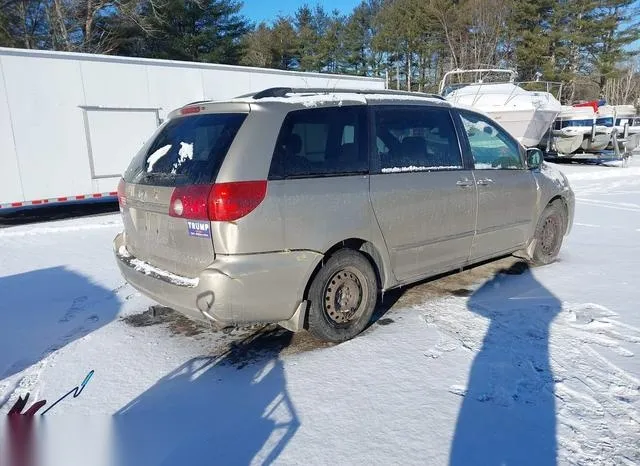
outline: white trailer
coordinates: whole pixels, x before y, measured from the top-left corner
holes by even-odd
[[[272,87],[329,87],[371,89],[385,89],[385,80],[353,76],[296,72],[235,66],[87,54],[0,48],[0,215],[29,206],[101,199],[107,197],[115,198],[118,181],[130,160],[171,110],[191,102],[210,99],[224,99]]]

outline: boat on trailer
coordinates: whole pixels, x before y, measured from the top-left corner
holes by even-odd
[[[604,150],[612,143],[613,135],[615,130],[614,126],[615,116],[615,108],[607,105],[598,105],[597,108],[593,129],[591,135],[585,139],[581,147],[584,151],[591,152],[596,152]]]
[[[570,154],[576,151],[582,147],[588,137],[592,134],[594,122],[596,114],[592,107],[588,106],[583,107],[563,106],[558,118],[554,121],[552,129],[545,136],[539,146],[560,154]],[[549,135],[551,135],[551,139],[549,142]]]
[[[615,105],[615,127],[617,135],[617,140],[620,150],[623,151],[631,152],[640,146],[640,116],[637,115],[635,106],[631,105]],[[609,145],[608,149],[613,149],[613,142]]]
[[[556,86],[561,91],[561,84],[544,81],[516,82],[517,74],[514,70],[504,69],[472,69],[466,70],[456,69],[445,74],[440,84],[439,93],[452,103],[472,107],[485,113],[494,119],[524,145],[528,147],[534,147],[538,145],[562,109],[560,102],[550,91],[552,86]],[[526,90],[527,85],[535,90]]]
[[[562,107],[562,111],[554,123],[553,127],[543,139],[540,146],[546,152],[545,159],[568,159],[580,161],[592,161],[596,162],[619,161],[627,162],[632,151],[640,145],[640,117],[636,115],[636,111],[633,106],[625,105],[608,105],[602,100],[595,100]]]

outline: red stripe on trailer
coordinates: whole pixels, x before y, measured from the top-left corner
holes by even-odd
[[[86,200],[103,198],[108,197],[116,197],[118,192],[109,192],[107,193],[99,193],[85,194],[73,196],[64,196],[56,198],[46,199],[39,199],[21,202],[16,202],[0,204],[0,209],[14,208],[23,207],[31,205],[40,205],[52,203],[60,203],[78,200]]]

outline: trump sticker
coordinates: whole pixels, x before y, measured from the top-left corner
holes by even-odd
[[[188,232],[189,236],[204,238],[211,238],[210,226],[210,222],[202,222],[188,221]]]

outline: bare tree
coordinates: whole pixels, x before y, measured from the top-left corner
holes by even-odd
[[[165,0],[0,0],[0,27],[0,45],[79,52],[98,53],[111,53],[116,50],[120,39],[114,32],[113,25],[131,24],[141,31],[152,34],[151,18],[157,23],[161,20],[158,11],[162,10]]]
[[[640,59],[637,58],[620,70],[618,77],[608,79],[603,89],[604,98],[610,103],[615,105],[622,104],[632,104],[637,105],[640,94]]]
[[[506,56],[508,50],[504,46],[506,39],[505,34],[507,22],[511,13],[512,1],[494,0],[465,0],[458,2],[450,0],[429,0],[429,11],[437,20],[443,32],[449,50],[451,67],[456,68],[487,66],[497,66]]]
[[[504,34],[507,22],[511,13],[511,2],[502,0],[468,0],[462,4],[461,14],[465,25],[463,29],[467,32],[463,41],[460,45],[461,49],[459,53],[465,55],[465,66],[475,66],[486,65],[497,66],[504,57],[502,43],[505,39]]]

